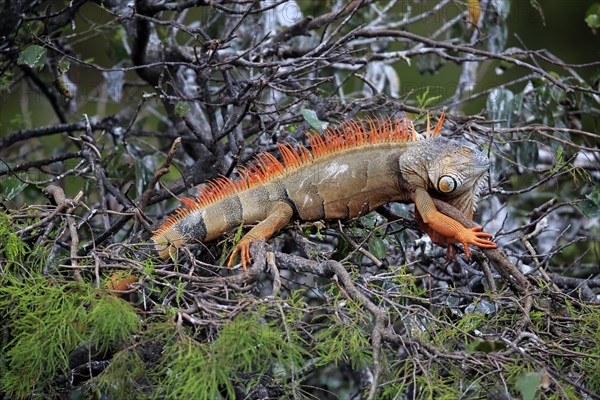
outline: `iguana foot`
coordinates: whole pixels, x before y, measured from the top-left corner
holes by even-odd
[[[241,239],[233,251],[228,261],[228,267],[231,268],[234,264],[235,259],[237,254],[240,253],[240,259],[242,266],[243,270],[246,271],[249,264],[251,264],[250,245],[254,241]]]
[[[467,244],[471,244],[481,248],[497,248],[497,244],[485,238],[492,238],[492,235],[488,233],[482,231],[483,227],[479,226],[478,227],[466,228],[457,234],[457,238],[460,243],[464,246],[466,257],[470,259],[470,252]]]

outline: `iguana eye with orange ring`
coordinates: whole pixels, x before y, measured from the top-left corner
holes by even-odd
[[[456,180],[456,179],[451,176],[447,175],[443,175],[438,179],[437,186],[438,191],[442,193],[447,194],[451,193],[457,188],[458,184]]]

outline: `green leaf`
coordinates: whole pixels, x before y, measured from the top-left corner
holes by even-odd
[[[430,87],[428,86],[422,94],[421,96],[417,95],[416,95],[418,103],[419,103],[419,108],[424,108],[428,107],[430,103],[439,99],[442,97],[441,95],[429,97]]]
[[[384,258],[387,253],[387,249],[385,244],[383,240],[378,237],[372,237],[369,241],[368,246],[369,252],[374,256],[379,259]]]
[[[587,9],[586,14],[585,22],[587,23],[587,24],[591,29],[595,29],[600,28],[600,3],[594,3]]]
[[[585,196],[587,200],[577,204],[579,208],[585,216],[590,219],[595,218],[600,216],[600,188],[596,188],[595,190]]]
[[[36,45],[28,45],[20,54],[18,58],[17,63],[21,65],[26,65],[32,68],[38,68],[38,71],[42,69],[45,63],[47,51],[46,49],[40,46]]]
[[[539,387],[542,382],[542,372],[535,372],[533,373],[525,373],[519,376],[516,382],[515,387],[522,395],[522,400],[533,400],[537,392]]]
[[[63,59],[59,61],[58,67],[60,74],[64,74],[65,73],[69,70],[70,66],[70,65],[69,61]]]
[[[122,60],[123,63],[129,64],[129,55],[126,49],[123,44],[124,42],[124,37],[126,37],[125,28],[121,27],[117,29],[109,40],[108,48],[111,53],[113,60]]]
[[[590,28],[595,29],[600,27],[600,15],[594,14],[590,15],[588,15],[585,19],[585,21]]]
[[[600,188],[596,188],[594,191],[587,195],[586,196],[589,200],[593,202],[596,206],[600,206]]]
[[[320,132],[324,131],[327,127],[329,124],[326,122],[319,120],[315,111],[313,110],[307,109],[303,109],[301,112],[306,121],[316,130]]]
[[[178,117],[183,117],[187,116],[191,108],[190,104],[187,102],[178,102],[175,107],[175,112]]]
[[[29,186],[29,184],[18,178],[27,178],[23,175],[13,175],[3,178],[0,182],[0,199],[4,201],[5,200],[11,200],[13,199]]]

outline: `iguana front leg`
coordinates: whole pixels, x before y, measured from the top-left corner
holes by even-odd
[[[486,239],[492,237],[492,235],[482,231],[482,227],[467,228],[453,219],[439,212],[436,208],[429,194],[424,189],[418,188],[411,196],[422,219],[429,229],[424,230],[432,237],[432,240],[436,242],[449,243],[457,242],[463,244],[467,258],[470,258],[470,252],[468,246],[470,244],[483,248],[495,248],[498,246],[493,242]],[[433,232],[428,232],[430,228]]]
[[[250,250],[250,245],[255,241],[264,239],[267,240],[276,232],[289,223],[293,215],[293,209],[288,203],[282,202],[278,202],[273,207],[269,216],[264,220],[260,222],[255,226],[240,240],[230,257],[228,263],[228,267],[232,267],[236,256],[239,252],[243,269],[246,271],[248,265],[251,261]]]
[[[447,254],[446,256],[447,260],[456,259],[458,254],[455,244],[457,242],[455,238],[446,236],[441,234],[433,229],[423,221],[421,214],[417,210],[415,213],[415,219],[421,230],[427,234],[434,243],[443,244],[448,244],[447,249]]]

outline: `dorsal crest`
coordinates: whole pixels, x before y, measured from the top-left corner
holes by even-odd
[[[233,179],[223,176],[209,181],[203,186],[199,188],[199,192],[195,199],[187,198],[179,199],[186,207],[179,207],[155,232],[155,236],[163,232],[179,221],[192,211],[201,209],[217,201],[291,172],[302,166],[328,156],[362,146],[368,146],[389,143],[405,143],[439,136],[444,119],[443,112],[432,132],[430,128],[429,115],[427,119],[427,126],[424,139],[417,133],[412,122],[406,116],[402,118],[382,116],[360,120],[348,120],[335,127],[328,128],[324,133],[310,132],[307,136],[310,146],[310,150],[301,145],[296,148],[287,142],[277,144],[282,162],[270,153],[263,152],[255,156],[253,161],[246,166],[237,167],[238,178]]]

